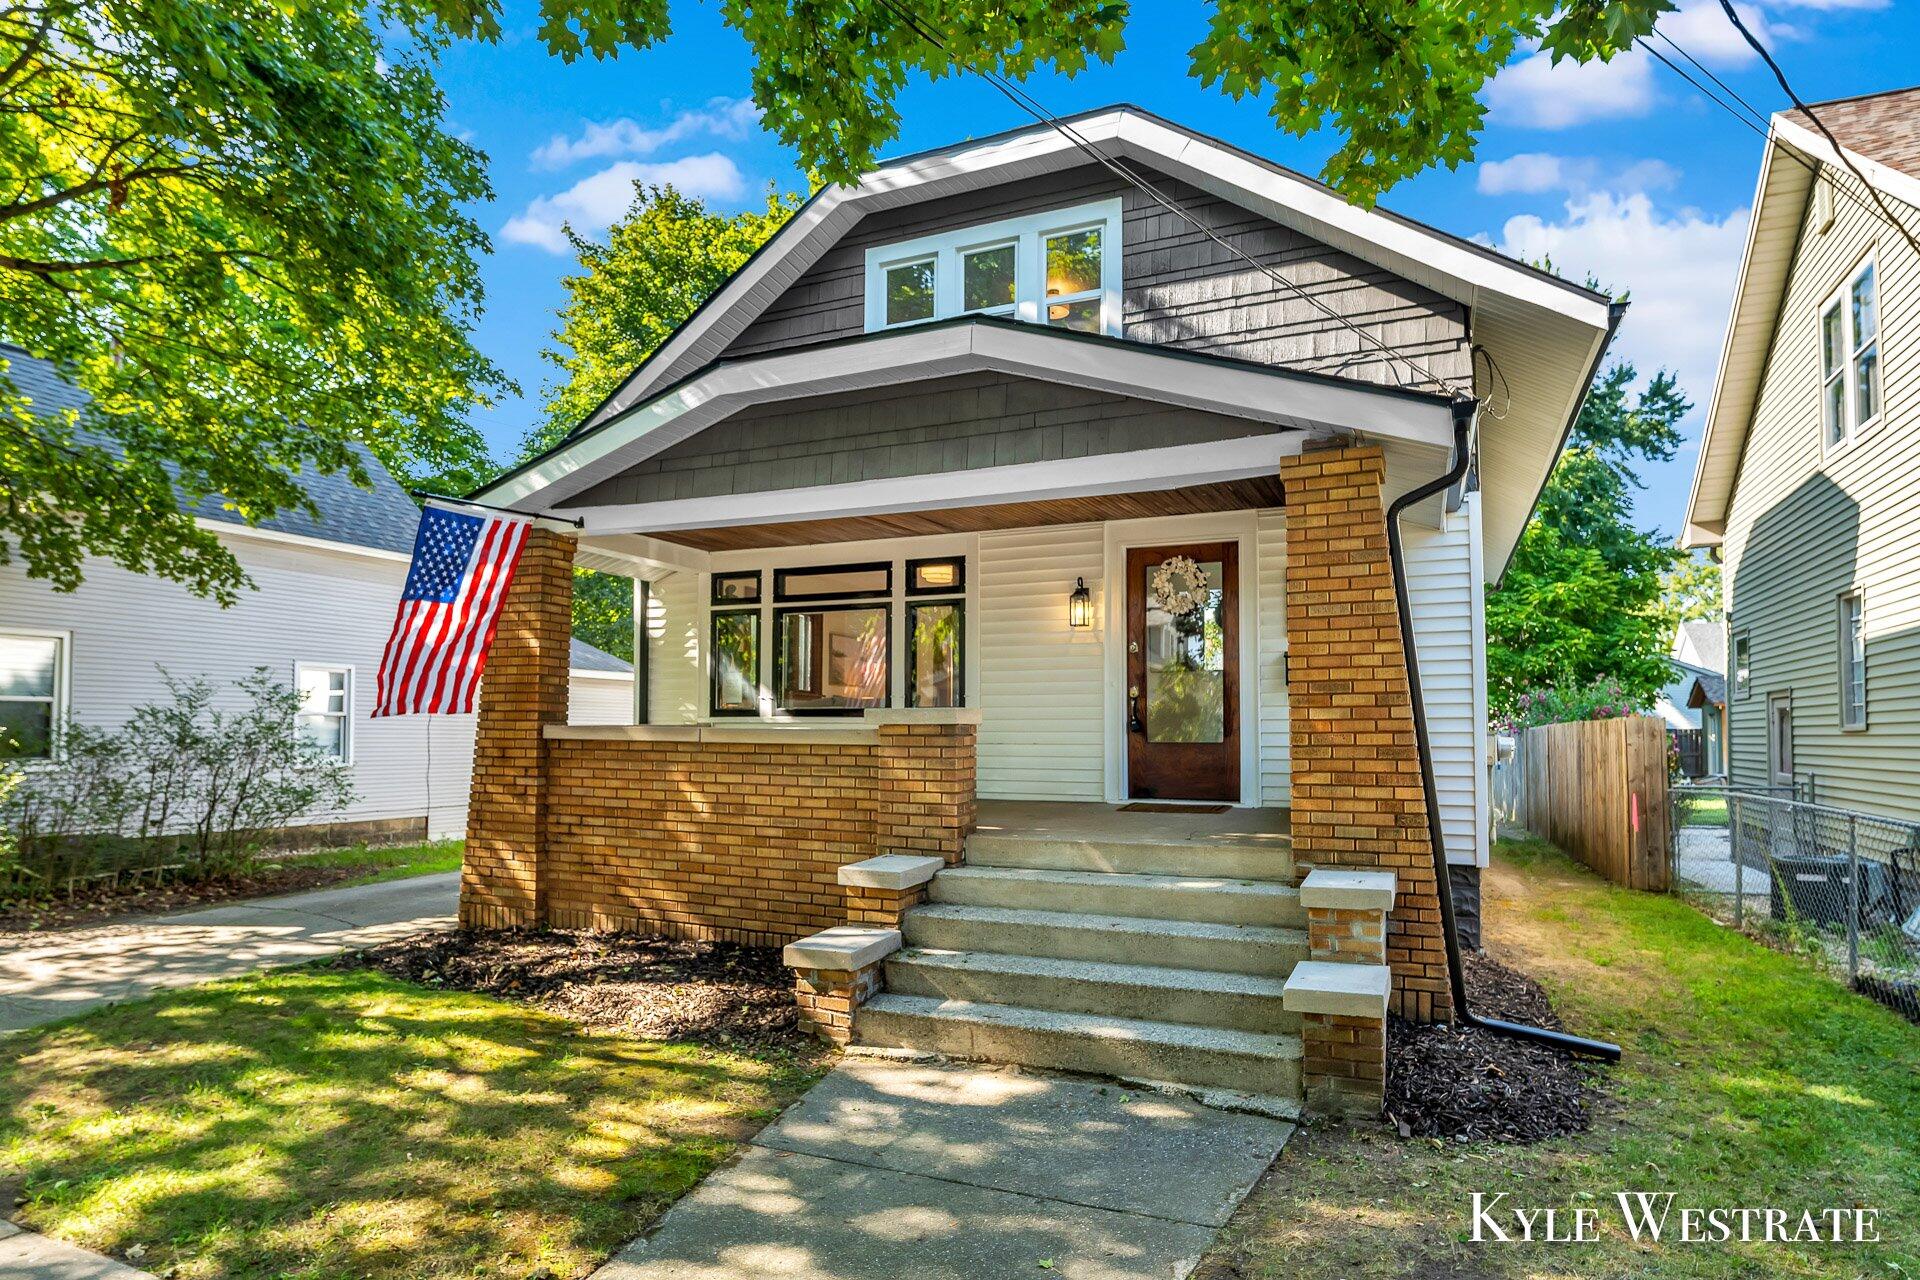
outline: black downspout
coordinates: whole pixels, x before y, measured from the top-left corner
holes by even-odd
[[[1542,1028],[1478,1017],[1471,1012],[1466,990],[1441,820],[1407,587],[1399,521],[1401,514],[1416,503],[1445,491],[1462,480],[1470,463],[1469,444],[1478,402],[1464,398],[1453,403],[1454,451],[1452,464],[1446,473],[1400,496],[1388,508],[1385,519],[1414,729],[1421,770],[1437,894],[1439,902],[1456,1020],[1460,1023],[1574,1053],[1617,1063],[1621,1057],[1620,1046]]]

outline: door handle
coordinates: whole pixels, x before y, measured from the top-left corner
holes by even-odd
[[[1136,734],[1144,733],[1144,725],[1140,707],[1140,688],[1136,686],[1131,686],[1128,691],[1129,733]]]

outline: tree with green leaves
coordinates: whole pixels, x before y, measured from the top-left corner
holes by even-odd
[[[1701,549],[1683,556],[1664,579],[1663,594],[1670,612],[1681,622],[1699,620],[1720,621],[1724,616],[1724,607],[1721,565]]]
[[[0,348],[0,556],[67,590],[79,584],[85,555],[102,555],[230,604],[245,580],[232,556],[182,510],[213,493],[250,520],[309,505],[298,472],[363,472],[350,445],[361,440],[400,477],[455,487],[482,479],[491,465],[467,412],[506,382],[467,335],[482,296],[475,255],[487,242],[461,206],[489,196],[481,154],[447,134],[430,64],[449,31],[429,6],[383,3],[377,32],[362,6],[341,0],[280,4],[256,0],[21,0],[0,8],[0,338],[50,362],[86,395],[84,412],[57,412],[23,392]]]
[[[1666,658],[1677,618],[1665,599],[1665,578],[1684,557],[1667,537],[1634,526],[1631,496],[1639,487],[1636,462],[1671,460],[1682,439],[1678,424],[1691,407],[1669,373],[1660,372],[1635,394],[1636,369],[1622,362],[1599,376],[1499,584],[1486,595],[1490,713],[1499,718],[1512,713],[1525,692],[1612,679],[1637,702],[1646,702],[1670,678]]]
[[[790,216],[800,199],[769,190],[763,209],[725,215],[672,188],[636,185],[634,201],[626,214],[609,228],[604,244],[566,229],[582,270],[563,279],[569,299],[560,312],[561,325],[544,355],[563,375],[547,385],[545,420],[522,441],[523,460],[553,446],[580,423]],[[633,591],[629,579],[577,568],[574,599],[574,633],[586,642],[630,661],[633,657]]]

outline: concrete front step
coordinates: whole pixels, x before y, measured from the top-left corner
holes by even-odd
[[[1269,882],[1199,877],[962,866],[941,870],[928,885],[932,902],[1218,924],[1304,927],[1306,917],[1296,887]]]
[[[1283,836],[1269,843],[1203,841],[1163,842],[995,834],[979,832],[967,838],[966,861],[969,866],[1134,874],[1195,876],[1291,883],[1295,876],[1290,844]]]
[[[1122,1018],[1269,1033],[1297,1034],[1301,1017],[1284,1009],[1285,979],[1220,972],[952,950],[917,948],[895,953],[886,964],[886,991],[898,994]]]
[[[854,1043],[874,1047],[905,1048],[955,1057],[1291,1098],[1301,1095],[1300,1040],[1294,1036],[1085,1015],[993,1004],[888,993],[873,997],[855,1012]]]
[[[1255,925],[1238,925],[934,902],[908,911],[901,924],[906,944],[912,947],[1036,956],[1114,964],[1152,964],[1165,967],[1284,978],[1309,955],[1307,937],[1303,929]],[[936,887],[948,872],[932,881]]]

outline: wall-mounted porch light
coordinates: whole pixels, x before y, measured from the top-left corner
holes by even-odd
[[[1083,578],[1079,578],[1069,599],[1068,614],[1068,623],[1071,628],[1080,629],[1091,627],[1093,622],[1091,594]]]

